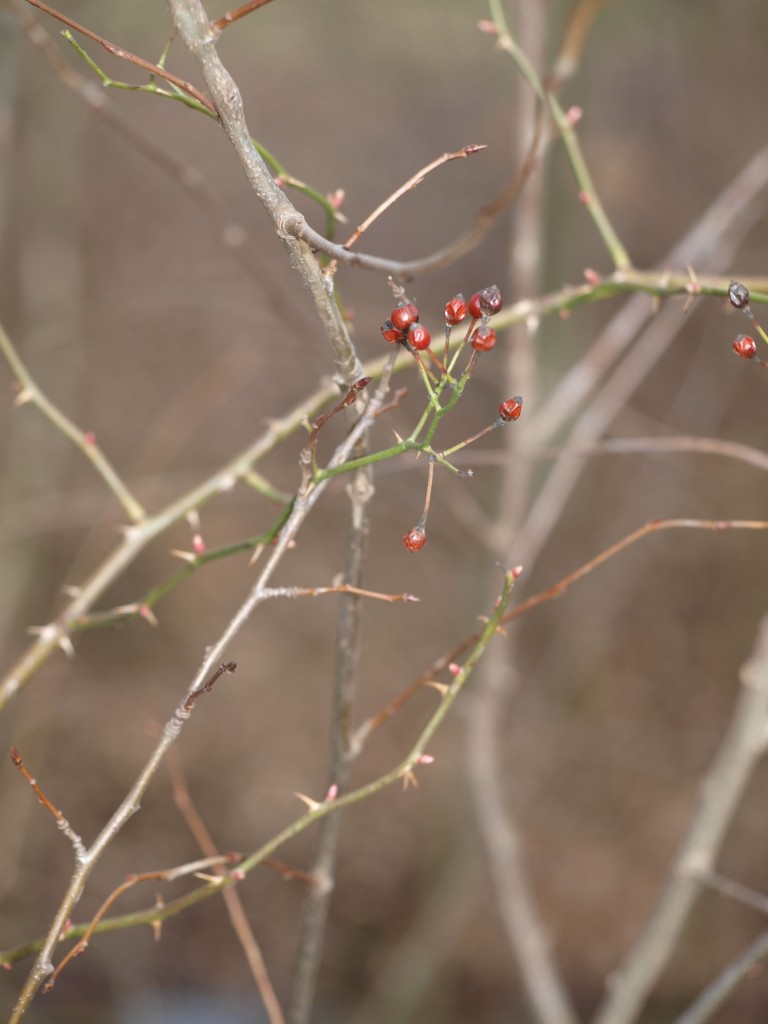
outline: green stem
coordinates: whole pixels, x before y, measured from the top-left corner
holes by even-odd
[[[20,396],[34,404],[64,436],[73,442],[93,465],[111,491],[120,503],[133,523],[139,523],[145,519],[146,513],[142,506],[129,490],[104,454],[96,444],[92,436],[81,430],[44,395],[35,382],[14,347],[8,335],[0,323],[0,350],[21,384],[22,388]]]

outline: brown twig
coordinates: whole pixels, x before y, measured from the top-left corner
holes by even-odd
[[[97,43],[113,56],[134,64],[153,75],[164,79],[192,97],[205,107],[212,115],[217,116],[216,110],[212,101],[193,85],[161,67],[138,56],[114,44],[65,15],[52,8],[41,0],[26,0],[26,2],[66,25],[71,29]]]
[[[109,909],[123,893],[140,883],[148,881],[171,881],[189,874],[196,874],[214,868],[219,868],[225,864],[235,864],[243,858],[240,854],[232,853],[222,854],[218,853],[198,861],[168,869],[129,875],[106,899],[92,919],[80,940],[67,952],[41,989],[43,994],[50,992],[67,964],[84,953],[97,926]],[[223,872],[222,877],[226,876],[227,872]]]
[[[36,780],[29,773],[19,752],[15,747],[11,747],[11,758],[14,765],[30,785],[35,793],[41,805],[45,807],[53,816],[59,829],[72,843],[77,858],[82,859],[86,852],[85,847],[80,836],[76,834],[67,820],[63,815],[51,802],[42,791]]]
[[[355,403],[359,394],[366,388],[373,378],[369,376],[359,378],[351,387],[343,399],[328,412],[317,416],[312,422],[310,428],[310,435],[307,448],[311,454],[311,459],[314,465],[316,446],[319,433],[325,424],[342,411]]]
[[[204,685],[190,692],[183,705],[184,711],[191,711],[196,700],[205,693],[210,693],[215,683],[223,674],[227,673],[231,674],[235,672],[237,668],[237,663],[231,660],[230,662],[222,663]]]
[[[254,11],[272,1],[270,0],[251,0],[239,7],[230,10],[220,17],[211,22],[211,30],[218,35],[226,28],[230,25]]]
[[[284,1024],[285,1019],[266,967],[260,947],[251,928],[237,889],[233,887],[222,888],[222,895],[230,922],[248,963],[265,1007],[270,1024]],[[214,840],[195,806],[188,788],[179,753],[176,748],[171,748],[167,762],[172,782],[172,792],[174,801],[203,854],[211,859],[219,854]],[[215,873],[226,874],[219,866]]]
[[[563,595],[569,588],[608,561],[642,539],[654,533],[669,529],[698,529],[720,531],[735,529],[762,530],[768,529],[768,521],[736,520],[708,520],[691,518],[687,519],[662,519],[652,520],[627,535],[549,587],[528,598],[505,613],[501,620],[501,625],[506,625],[540,605]],[[389,719],[410,699],[423,688],[435,685],[435,677],[454,663],[477,641],[481,631],[476,631],[449,651],[439,656],[425,671],[422,675],[383,708],[360,724],[354,735],[355,746],[359,749],[371,733]]]
[[[423,167],[384,200],[352,233],[343,244],[344,248],[351,249],[368,228],[403,196],[420,185],[428,174],[447,163],[454,160],[468,157],[484,150],[488,146],[475,144],[466,146],[457,151],[443,154]],[[332,277],[338,268],[339,259],[335,259],[328,265],[327,274]]]

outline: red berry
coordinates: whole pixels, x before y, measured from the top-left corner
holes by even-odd
[[[480,292],[476,292],[469,301],[468,306],[468,311],[472,318],[476,320],[482,318],[482,311],[480,307]]]
[[[502,419],[506,421],[510,421],[517,420],[521,416],[523,400],[521,396],[516,396],[503,402],[499,408],[499,414]]]
[[[414,553],[420,550],[424,547],[427,539],[426,534],[424,530],[417,527],[408,532],[403,538],[403,543],[408,550]]]
[[[403,303],[393,310],[390,317],[392,323],[394,327],[404,332],[409,328],[411,324],[419,321],[419,312],[416,306],[411,303]]]
[[[425,350],[430,346],[431,336],[429,330],[420,324],[412,324],[409,329],[407,339],[412,348],[421,351]]]
[[[496,333],[493,329],[486,327],[481,327],[475,331],[472,337],[471,342],[472,347],[477,351],[484,352],[490,351],[496,344]]]
[[[742,358],[749,360],[755,357],[757,351],[757,347],[753,338],[743,334],[739,334],[734,340],[732,344],[733,351]]]
[[[394,343],[402,342],[405,336],[402,331],[399,330],[394,327],[391,320],[387,320],[381,327],[381,333],[387,342]]]
[[[445,307],[445,316],[446,324],[453,326],[457,325],[463,321],[467,315],[468,310],[468,306],[463,296],[459,293],[448,302]]]
[[[489,317],[495,314],[501,309],[502,301],[500,290],[496,285],[492,285],[474,294],[469,302],[468,308],[470,313],[474,319],[479,319],[483,316]]]

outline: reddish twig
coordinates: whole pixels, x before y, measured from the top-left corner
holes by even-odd
[[[272,0],[250,0],[250,2],[244,4],[237,8],[232,9],[217,19],[211,22],[211,28],[214,33],[218,35],[231,24],[242,18],[270,2]]]
[[[532,596],[505,613],[501,620],[501,625],[511,622],[539,605],[561,596],[574,584],[611,559],[646,536],[666,529],[700,529],[718,531],[734,529],[761,530],[768,529],[768,521],[737,520],[669,519],[658,519],[650,521],[627,535],[549,587]],[[477,631],[435,660],[421,676],[383,708],[363,722],[356,730],[354,740],[356,749],[360,748],[370,733],[380,726],[391,717],[412,697],[425,686],[436,686],[439,690],[443,684],[435,683],[435,677],[458,659],[478,641],[482,631]]]
[[[404,195],[419,186],[428,174],[448,162],[473,155],[484,150],[488,146],[475,144],[466,146],[457,151],[443,154],[422,168],[389,196],[355,229],[343,245],[345,249],[350,249],[370,226],[385,212],[389,209]],[[338,261],[334,260],[329,264],[328,273],[332,277],[338,267]]]
[[[369,376],[365,376],[356,381],[349,389],[343,399],[328,412],[317,416],[311,423],[309,440],[305,449],[316,472],[315,456],[318,436],[321,429],[326,423],[339,413],[355,403],[360,392],[364,390],[373,378]]]
[[[242,855],[235,853],[219,854],[187,864],[168,869],[129,875],[107,898],[94,916],[81,939],[67,952],[41,990],[43,994],[51,991],[62,971],[70,961],[86,952],[91,937],[97,926],[108,910],[125,891],[142,882],[155,880],[168,881],[190,874],[197,874],[210,868],[236,863],[242,859]],[[228,873],[224,872],[223,877]]]
[[[252,973],[263,1002],[270,1024],[285,1024],[285,1018],[273,987],[258,943],[250,926],[238,892],[235,888],[227,887],[222,890],[222,895],[232,927],[240,944]],[[201,850],[207,857],[212,858],[218,855],[215,842],[193,802],[186,781],[180,757],[176,748],[170,748],[167,764],[171,775],[173,800]],[[220,866],[215,869],[217,874],[227,874]]]
[[[11,746],[11,758],[13,763],[30,785],[35,793],[39,801],[53,816],[60,831],[64,833],[73,845],[77,858],[82,858],[86,853],[84,845],[80,836],[76,834],[67,820],[63,815],[51,802],[42,791],[36,780],[29,773],[18,750]]]
[[[230,661],[221,664],[208,681],[202,686],[190,692],[183,705],[183,711],[191,711],[196,700],[204,694],[212,691],[214,685],[221,675],[228,673],[233,674],[237,668],[237,662]]]
[[[167,81],[189,95],[206,108],[213,116],[219,117],[213,102],[191,83],[169,72],[163,68],[116,45],[49,6],[40,0],[26,0],[26,2],[66,25],[71,29],[95,42],[115,57],[132,63],[150,73]]]

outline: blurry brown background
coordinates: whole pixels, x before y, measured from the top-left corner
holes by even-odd
[[[150,96],[112,91],[107,96],[132,126],[202,175],[229,215],[216,223],[173,180],[62,85],[4,12],[0,17],[0,317],[41,385],[103,448],[151,510],[201,480],[311,390],[333,367],[312,312],[222,133],[199,114]],[[738,673],[766,607],[767,537],[735,533],[653,536],[521,623],[521,690],[508,705],[503,769],[545,920],[578,1005],[588,1011],[649,910],[736,695]],[[369,231],[364,249],[404,259],[428,253],[453,238],[509,176],[515,69],[474,26],[488,12],[482,2],[278,0],[223,34],[219,51],[241,87],[250,128],[292,173],[323,191],[346,189],[345,212],[353,225],[421,165],[448,149],[488,142],[487,153],[441,169]],[[467,696],[433,746],[437,761],[413,792],[387,791],[347,815],[322,975],[317,1021],[526,1021],[521,989],[497,917],[465,780]],[[563,97],[586,111],[579,133],[604,202],[637,266],[653,266],[765,141],[768,7],[759,0],[612,0],[598,19],[581,72]],[[158,605],[159,630],[140,624],[75,637],[76,659],[52,658],[0,721],[0,750],[17,745],[40,782],[87,842],[120,801],[150,748],[153,723],[164,721],[254,577],[244,558],[205,568]],[[326,778],[335,599],[263,605],[230,651],[241,667],[192,718],[179,743],[194,797],[221,848],[251,851],[299,813],[293,791],[322,794]],[[388,464],[378,477],[369,586],[420,595],[421,605],[367,606],[359,713],[372,713],[474,626],[495,568],[476,536],[497,495],[497,470],[480,466],[471,482],[438,475],[426,551],[414,559],[399,541],[422,511],[424,466]],[[88,465],[30,406],[13,411],[12,374],[0,366],[0,647],[5,668],[27,644],[25,629],[56,614],[62,584],[81,581],[112,546],[121,516]],[[159,945],[147,929],[99,937],[29,1014],[30,1022],[256,1020],[250,978],[221,906],[213,900],[166,924]],[[712,456],[630,456],[592,459],[551,541],[519,586],[521,597],[548,585],[651,516],[764,518],[768,488],[757,470]],[[730,339],[743,325],[711,299],[692,309],[672,347],[612,427],[611,434],[693,433],[763,446],[768,429],[767,377],[730,354]],[[71,850],[4,756],[0,770],[2,947],[25,941],[45,930],[71,872]],[[705,893],[646,1020],[669,1020],[764,926],[757,914]],[[161,771],[134,819],[103,859],[77,911],[84,920],[124,875],[194,859],[196,852]],[[545,290],[580,281],[583,267],[610,268],[557,145],[547,169]],[[261,868],[239,887],[280,995],[287,992],[303,893]],[[279,572],[282,584],[325,585],[343,566],[346,503],[341,485],[322,502]],[[511,220],[505,217],[470,258],[412,286],[426,322],[438,329],[445,299],[505,279]],[[129,50],[156,60],[169,32],[165,6],[144,0],[110,5],[70,0],[61,9]],[[585,352],[618,304],[616,299],[543,323],[537,344],[543,394]],[[745,884],[768,890],[765,772],[750,787],[720,865]],[[342,271],[338,278],[364,359],[382,352],[378,328],[392,305],[384,280],[362,271]],[[211,548],[264,530],[274,513],[261,497],[241,487],[202,510],[204,536]],[[355,770],[360,782],[397,763],[434,701],[427,692],[379,733]],[[190,546],[185,523],[150,547],[100,605],[131,602],[176,566],[168,549]],[[489,356],[449,428],[458,439],[490,421],[501,398]],[[716,1021],[764,1020],[768,981],[749,981]],[[765,217],[760,217],[724,273],[765,274]],[[282,488],[296,486],[296,438],[261,468]],[[283,858],[302,867],[312,861],[312,832],[285,848]],[[140,74],[88,45],[89,52],[116,78],[140,82]],[[407,431],[421,408],[416,386],[390,426]],[[225,224],[240,226],[248,238],[237,259],[219,237]],[[0,979],[3,1004],[10,1004],[26,971],[22,964]],[[198,82],[196,69],[177,43],[168,66]],[[42,20],[66,61],[87,72],[50,22]],[[553,46],[568,5],[550,5]],[[150,889],[125,897],[124,908],[152,903]]]

